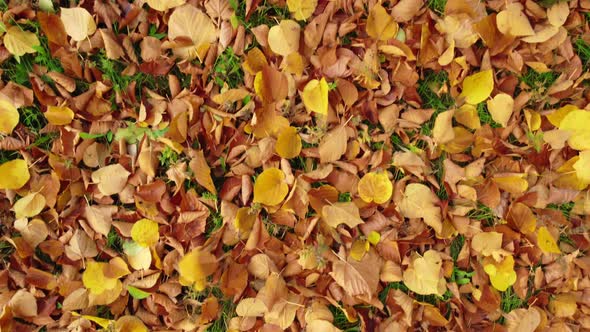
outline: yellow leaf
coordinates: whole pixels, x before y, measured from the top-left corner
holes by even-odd
[[[248,235],[249,235],[258,216],[258,213],[248,207],[242,207],[237,210],[236,217],[234,221],[234,226],[239,232],[242,239]]]
[[[105,276],[104,271],[105,267],[109,264],[101,262],[89,261],[86,264],[86,268],[82,276],[82,280],[85,287],[90,290],[90,292],[97,295],[102,293],[108,290],[115,288],[118,280],[115,278],[109,278]]]
[[[340,125],[335,128],[322,137],[319,145],[318,150],[320,157],[320,161],[322,164],[331,162],[339,160],[342,155],[346,152],[348,136],[345,127]]]
[[[559,129],[567,131],[571,134],[568,140],[568,144],[574,149],[579,150],[586,150],[590,149],[590,126],[586,125],[590,122],[590,112],[583,110],[576,109],[568,113],[559,124]]]
[[[300,34],[301,27],[296,21],[290,20],[282,20],[278,25],[272,26],[268,32],[268,43],[272,51],[277,54],[283,56],[287,56],[292,53],[297,52],[299,48]]]
[[[303,56],[297,52],[294,52],[285,57],[280,67],[288,73],[293,74],[297,77],[301,76],[305,67],[305,60]]]
[[[510,224],[515,226],[521,233],[525,234],[529,234],[533,233],[536,228],[537,219],[529,207],[524,204],[520,202],[517,202],[512,205],[509,211],[508,216],[508,220]]]
[[[36,193],[31,193],[25,196],[20,199],[15,203],[13,208],[17,219],[24,218],[33,217],[37,215],[42,211],[45,206],[46,202],[45,198],[42,194],[35,192]]]
[[[545,26],[541,28],[539,29],[541,30],[536,31],[534,35],[522,38],[521,40],[528,43],[542,43],[548,40],[557,34],[560,30],[560,28],[553,26]]]
[[[525,192],[528,188],[528,182],[520,176],[499,176],[491,179],[497,184],[499,188],[514,195],[519,195]]]
[[[146,332],[150,331],[138,317],[126,315],[126,316],[119,317],[115,323],[115,331],[120,332]]]
[[[435,120],[432,132],[432,136],[435,143],[439,144],[443,144],[447,143],[451,141],[455,138],[454,132],[452,129],[452,123],[454,112],[454,110],[450,110],[438,114]]]
[[[569,293],[562,293],[556,295],[550,300],[549,305],[549,311],[557,317],[565,318],[568,317],[573,317],[576,312],[578,311],[577,306],[576,295]]]
[[[245,61],[242,64],[245,71],[252,75],[256,75],[260,71],[268,64],[267,60],[264,54],[259,48],[256,47],[247,52]]]
[[[123,249],[129,263],[132,268],[136,270],[147,270],[151,267],[152,258],[151,251],[149,247],[141,246],[137,242],[133,241],[128,241],[123,244]]]
[[[143,218],[139,220],[133,224],[131,231],[131,238],[141,246],[145,247],[149,247],[154,245],[158,242],[159,238],[159,232],[158,223],[152,220]]]
[[[538,229],[537,236],[537,244],[541,250],[545,253],[553,253],[560,254],[561,252],[555,239],[544,225]]]
[[[288,159],[294,158],[300,154],[302,147],[302,143],[301,138],[298,133],[297,129],[293,127],[288,127],[288,128],[279,133],[275,147],[277,154],[283,158]]]
[[[371,231],[367,236],[367,239],[371,245],[376,245],[380,242],[381,234],[376,231]]]
[[[513,98],[509,95],[504,93],[500,93],[495,96],[490,100],[487,101],[487,106],[493,120],[498,123],[504,127],[506,127],[511,116],[513,111],[514,103]]]
[[[199,248],[196,248],[184,256],[180,261],[178,265],[178,269],[180,274],[180,283],[186,286],[193,286],[198,291],[205,289],[207,281],[207,277],[214,273],[218,267],[218,263],[216,257],[209,252],[203,251]]]
[[[552,182],[554,185],[560,188],[564,188],[576,190],[582,190],[586,188],[588,184],[578,178],[578,173],[573,166],[580,160],[580,156],[574,156],[559,167],[557,171],[561,176]],[[579,166],[582,167],[583,163]]]
[[[73,316],[80,317],[86,319],[95,323],[102,327],[102,328],[107,329],[109,328],[112,322],[112,320],[94,316],[88,315],[81,315],[76,312],[71,312]]]
[[[360,224],[365,223],[360,217],[359,209],[354,203],[350,202],[339,202],[341,203],[328,204],[323,206],[322,211],[322,217],[325,222],[331,227],[335,228],[339,225],[343,223],[352,228],[353,228]]]
[[[523,36],[530,36],[534,34],[534,30],[533,30],[527,17],[522,11],[522,7],[520,3],[513,3],[506,6],[506,9],[497,14],[496,18],[496,22],[498,30],[503,34],[512,36],[516,37]]]
[[[11,103],[4,99],[0,99],[0,134],[10,135],[19,122],[19,113],[15,106]]]
[[[92,16],[85,8],[79,7],[73,8],[61,8],[61,15],[60,17],[65,29],[66,33],[75,41],[81,41],[85,39],[96,31],[96,24]]]
[[[69,107],[65,106],[48,106],[48,110],[44,114],[50,124],[55,125],[66,125],[71,123],[74,117],[74,112]]]
[[[25,185],[30,179],[30,174],[28,168],[27,161],[20,159],[16,159],[7,162],[0,165],[0,174],[3,174],[0,177],[0,189],[19,189]]]
[[[491,283],[494,288],[500,291],[505,291],[516,282],[516,273],[514,270],[514,259],[512,255],[508,255],[500,262],[498,262],[491,257],[486,257],[483,262],[484,271],[487,273],[490,278]]]
[[[196,58],[203,62],[210,45],[214,43],[217,38],[217,31],[213,22],[209,17],[199,9],[192,5],[187,4],[176,8],[170,17],[168,23],[168,36],[169,40],[173,40],[179,37],[187,37],[192,41],[192,45],[178,47],[174,48],[174,53],[186,60],[192,60]]]
[[[107,196],[120,193],[124,188],[127,182],[127,180],[130,174],[124,167],[119,164],[112,164],[104,167],[92,173],[91,176],[93,182],[98,184],[98,189],[103,195]]]
[[[490,95],[492,91],[494,86],[494,82],[493,71],[490,69],[468,76],[463,80],[461,96],[464,97],[466,102],[470,104],[475,105],[487,99]]]
[[[546,115],[547,120],[554,126],[559,128],[562,120],[571,112],[580,109],[576,106],[572,105],[566,105],[551,113]]]
[[[264,316],[264,314],[268,312],[268,309],[263,301],[259,299],[255,298],[243,298],[238,304],[236,308],[236,314],[240,317],[260,317]]]
[[[399,27],[397,23],[392,16],[388,14],[385,8],[380,4],[375,4],[370,10],[367,20],[366,27],[366,31],[369,36],[375,39],[384,41],[393,38],[397,33]]]
[[[442,230],[441,209],[436,205],[439,201],[438,197],[425,185],[417,183],[412,183],[407,185],[402,199],[399,204],[400,211],[404,217],[411,218],[422,218],[426,224],[432,227],[436,233],[440,233]]]
[[[372,172],[365,174],[358,184],[358,192],[361,199],[367,203],[375,202],[377,204],[382,204],[386,202],[391,198],[393,191],[393,187],[392,183],[389,179],[387,173],[383,171],[384,172]]]
[[[547,11],[547,18],[549,23],[554,26],[557,27],[563,26],[566,21],[568,16],[570,12],[568,2],[555,2]]]
[[[526,122],[529,129],[529,131],[536,131],[540,129],[541,123],[541,117],[539,113],[533,110],[527,109],[525,109],[524,112]]]
[[[350,253],[350,257],[358,261],[362,260],[362,259],[366,252],[370,250],[370,245],[368,241],[366,240],[356,239],[353,243],[351,247]]]
[[[474,139],[474,135],[470,131],[465,128],[461,126],[453,127],[454,139],[450,142],[441,146],[441,150],[451,153],[459,153],[463,151],[472,145]]]
[[[500,259],[499,255],[502,251],[502,233],[494,232],[481,232],[474,235],[471,242],[471,248],[484,256],[492,256],[496,259]]]
[[[16,56],[22,56],[28,53],[33,53],[38,52],[32,47],[41,45],[35,33],[23,30],[17,26],[11,26],[6,32],[3,39],[4,45],[8,51],[12,54]]]
[[[403,280],[406,286],[413,292],[423,295],[429,295],[433,294],[441,296],[446,292],[446,279],[441,275],[442,263],[442,259],[439,253],[434,250],[427,250],[422,257],[416,253],[414,253],[412,262],[404,272],[403,275]]]
[[[314,12],[318,2],[317,0],[287,0],[287,5],[290,12],[296,20],[305,20],[311,16]]]
[[[579,159],[573,164],[573,168],[576,172],[576,177],[578,178],[582,185],[586,185],[590,184],[590,150],[586,150],[579,153]]]
[[[270,206],[275,206],[282,202],[283,200],[288,194],[289,188],[285,180],[285,174],[280,169],[272,167],[265,170],[258,176],[254,185],[254,194],[253,203],[259,203]]]
[[[187,1],[185,0],[147,0],[148,5],[152,8],[158,11],[162,11],[163,12],[168,10],[169,9],[177,7],[182,5]]]
[[[208,164],[204,154],[203,150],[198,150],[195,154],[193,159],[189,162],[189,166],[193,173],[196,180],[200,185],[204,187],[210,192],[217,195],[217,190],[213,182],[211,175],[211,170]]]
[[[328,94],[329,88],[326,80],[323,78],[320,80],[315,79],[308,82],[301,93],[301,97],[306,108],[310,112],[316,112],[325,115],[328,113]]]
[[[458,123],[463,125],[473,130],[479,129],[481,126],[480,119],[476,107],[469,104],[465,104],[455,111],[455,119]]]

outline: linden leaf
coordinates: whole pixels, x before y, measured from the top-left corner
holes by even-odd
[[[158,242],[159,238],[159,232],[158,223],[152,220],[143,218],[139,220],[133,224],[131,231],[131,236],[133,240],[141,246],[145,247],[149,247],[154,245]]]
[[[60,17],[66,32],[74,41],[82,41],[95,32],[97,27],[92,15],[84,8],[80,7],[73,8],[61,8],[61,13]]]
[[[210,46],[217,38],[217,31],[213,22],[208,16],[199,9],[190,4],[187,4],[176,8],[170,17],[168,23],[168,37],[170,41],[180,37],[187,37],[192,41],[192,45],[176,47],[174,49],[174,53],[186,60],[192,60],[197,58],[202,62]]]
[[[511,3],[506,6],[506,9],[497,14],[496,18],[496,22],[498,30],[503,34],[512,36],[516,37],[523,36],[529,36],[534,35],[534,31],[532,28],[527,16],[523,13],[521,4]]]
[[[46,202],[45,197],[39,193],[35,192],[36,193],[31,193],[25,196],[20,199],[14,204],[13,208],[15,212],[15,216],[17,219],[24,218],[33,217],[37,215],[42,211],[45,206]]]
[[[120,193],[124,188],[127,183],[127,179],[131,173],[127,171],[124,167],[119,164],[112,164],[114,165],[109,165],[98,170],[93,172],[91,176],[93,182],[98,184],[98,189],[103,195],[108,196]]]
[[[578,150],[590,150],[590,127],[586,125],[590,122],[590,112],[583,110],[576,109],[571,111],[563,118],[559,124],[559,129],[564,130],[570,133],[568,143],[571,148]]]
[[[141,319],[135,316],[126,315],[119,318],[115,321],[114,328],[115,331],[126,332],[148,332],[149,330],[141,320]]]
[[[367,203],[375,202],[377,204],[382,204],[386,202],[391,198],[393,191],[393,186],[391,181],[390,181],[386,172],[372,172],[365,174],[358,184],[358,192],[361,199]]]
[[[463,80],[461,96],[463,96],[467,103],[475,105],[487,99],[490,95],[493,90],[494,86],[494,82],[493,71],[490,69],[471,75],[467,77]]]
[[[487,106],[493,120],[504,127],[506,127],[511,116],[513,111],[514,103],[513,98],[509,95],[504,93],[500,93],[495,96],[490,100],[487,101]]]
[[[285,180],[285,174],[280,169],[272,167],[265,170],[258,176],[254,185],[254,194],[253,203],[259,203],[270,206],[275,206],[282,202],[287,195],[289,190],[289,188]]]
[[[327,205],[323,206],[322,211],[322,217],[325,222],[331,227],[335,228],[339,225],[343,223],[352,228],[353,228],[360,224],[365,223],[360,217],[359,209],[354,203],[350,202],[341,202],[339,203],[335,203],[332,205]]]
[[[131,267],[136,270],[147,270],[151,267],[152,257],[151,252],[149,247],[141,246],[137,242],[133,241],[126,241],[123,245],[123,250]]]
[[[579,159],[573,164],[573,168],[576,172],[576,176],[580,182],[584,185],[590,184],[590,150],[588,150],[579,152]]]
[[[361,261],[366,252],[368,252],[370,248],[370,243],[366,240],[356,239],[353,243],[350,250],[350,257],[356,260],[357,261]]]
[[[537,236],[537,244],[541,250],[545,253],[553,253],[560,254],[561,252],[555,239],[544,225],[538,229]]]
[[[50,124],[55,125],[67,125],[71,123],[73,119],[75,114],[74,114],[73,110],[66,106],[48,106],[47,110],[44,114]]]
[[[452,128],[452,123],[454,112],[454,110],[439,113],[435,120],[434,125],[432,132],[432,136],[434,141],[438,144],[444,144],[450,142],[456,137]]]
[[[522,176],[516,175],[510,176],[497,176],[492,179],[498,186],[502,190],[510,193],[514,195],[519,195],[525,192],[528,188],[528,184],[527,180],[522,178]]]
[[[305,20],[311,16],[314,12],[318,2],[317,0],[287,0],[287,5],[292,16],[297,20]]]
[[[35,46],[39,46],[40,42],[35,33],[23,30],[17,26],[12,26],[7,30],[3,40],[5,48],[12,54],[16,56],[22,56],[28,53],[33,53],[37,52],[34,48]]]
[[[399,26],[392,16],[388,14],[385,8],[380,4],[375,4],[370,10],[367,20],[366,27],[366,31],[369,36],[375,39],[384,41],[393,38],[397,34]]]
[[[328,111],[328,94],[329,88],[326,80],[323,78],[320,80],[315,79],[308,82],[301,93],[301,97],[304,104],[306,108],[309,112],[315,112],[319,113],[323,115],[327,115]]]
[[[301,138],[298,133],[297,128],[293,127],[289,127],[279,133],[275,147],[277,154],[283,158],[288,159],[295,158],[300,154],[302,147],[302,143]]]
[[[26,161],[22,159],[16,159],[4,163],[0,165],[0,174],[3,174],[0,178],[0,189],[13,189],[11,190],[19,189],[25,185],[29,181],[30,177],[28,166]]]
[[[211,169],[208,164],[202,149],[195,152],[195,154],[193,159],[189,162],[189,166],[193,173],[196,180],[200,185],[204,187],[210,192],[217,195],[217,190],[213,182],[211,175]]]
[[[19,113],[17,109],[13,104],[6,100],[0,98],[0,134],[8,135],[12,134],[13,129],[18,125],[19,121]]]
[[[186,0],[147,0],[148,5],[152,8],[158,11],[162,11],[163,12],[168,10],[169,9],[177,7],[182,5],[186,3]]]
[[[110,278],[105,276],[104,271],[108,264],[103,262],[88,261],[86,264],[86,268],[82,275],[82,281],[84,285],[91,293],[96,294],[100,294],[108,290],[115,288],[117,282],[117,278]]]
[[[240,317],[260,317],[264,316],[264,314],[268,312],[268,309],[263,301],[259,299],[255,298],[243,298],[238,304],[236,308],[236,314]]]
[[[339,160],[342,155],[346,152],[347,146],[347,142],[348,138],[346,130],[344,126],[339,125],[326,134],[321,140],[318,148],[320,157],[320,161],[322,164],[331,162]]]
[[[272,51],[277,54],[283,56],[287,56],[292,53],[297,52],[299,48],[300,34],[301,27],[296,21],[290,20],[282,20],[278,25],[272,26],[268,32],[268,43]]]
[[[207,281],[207,277],[214,273],[218,267],[218,263],[216,257],[209,252],[203,251],[199,248],[194,249],[183,257],[178,264],[178,268],[180,275],[180,281],[182,285],[189,286],[193,286],[198,291],[205,289]]]
[[[422,218],[426,224],[432,227],[436,233],[440,233],[442,230],[442,220],[440,208],[435,205],[439,203],[438,197],[425,185],[417,183],[412,183],[407,185],[402,199],[399,205],[402,215],[408,218]]]
[[[427,250],[422,257],[417,254],[403,274],[403,281],[410,290],[421,295],[428,295],[433,294],[441,296],[446,292],[446,279],[441,275],[442,263],[442,259],[439,253],[434,250]]]
[[[514,259],[512,255],[507,255],[501,262],[497,262],[496,260],[491,257],[486,257],[483,262],[484,271],[487,273],[490,278],[491,283],[494,288],[500,291],[505,291],[516,282],[517,277],[514,268]]]
[[[537,219],[529,207],[522,203],[518,202],[513,204],[510,208],[507,218],[509,223],[515,226],[516,229],[520,230],[521,233],[525,234],[529,234],[533,233],[536,228]]]
[[[569,317],[573,317],[576,312],[578,312],[576,297],[573,293],[561,293],[553,296],[549,303],[549,311],[557,317],[565,318]]]
[[[367,239],[371,245],[376,245],[380,242],[381,236],[381,234],[376,231],[372,231],[367,235]]]

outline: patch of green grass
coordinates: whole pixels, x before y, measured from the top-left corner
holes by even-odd
[[[360,325],[360,319],[355,322],[349,322],[347,318],[345,313],[339,308],[333,305],[329,305],[329,309],[333,316],[333,325],[339,329],[345,332],[361,332]]]
[[[29,79],[29,73],[32,72],[34,63],[34,56],[31,54],[26,54],[21,56],[18,61],[14,57],[9,59],[2,64],[3,74],[3,79],[6,81],[10,81],[17,84],[25,86],[30,88],[31,86]]]
[[[552,203],[547,205],[547,208],[561,211],[565,218],[569,220],[570,218],[570,214],[575,204],[575,203],[571,201],[566,203],[560,204],[556,204]]]
[[[0,164],[2,164],[8,161],[16,159],[20,156],[19,155],[18,151],[0,150]]]
[[[424,78],[418,82],[418,88],[417,90],[422,100],[422,108],[431,108],[435,110],[430,120],[423,124],[420,132],[424,135],[431,136],[434,121],[439,113],[447,110],[454,105],[455,101],[449,93],[438,93],[444,85],[448,84],[448,74],[444,71],[435,71],[429,70],[424,74]]]
[[[47,68],[48,72],[56,72],[63,73],[64,71],[60,60],[56,57],[52,56],[49,47],[48,40],[46,36],[37,36],[40,42],[40,46],[36,46],[32,47],[37,51],[34,58],[34,62],[39,65],[43,66]]]
[[[155,38],[159,40],[163,39],[166,35],[166,33],[158,33],[157,31],[158,29],[156,25],[152,24],[151,24],[149,28],[148,35]]]
[[[262,220],[265,227],[270,236],[274,237],[282,241],[289,230],[289,227],[282,225],[277,224],[273,222],[268,218],[263,218]]]
[[[466,271],[462,270],[455,266],[454,265],[452,274],[450,279],[449,280],[450,282],[454,282],[458,285],[463,285],[467,284],[471,282],[471,278],[474,274],[476,272],[472,271]]]
[[[114,319],[114,315],[111,313],[110,308],[108,305],[98,305],[96,308],[96,316],[101,318],[110,319]]]
[[[432,161],[433,171],[435,176],[439,184],[439,188],[436,193],[438,197],[442,200],[448,200],[449,197],[444,184],[444,160],[446,159],[446,155],[444,152],[440,157]]]
[[[37,133],[46,126],[47,122],[46,118],[37,106],[32,106],[28,107],[22,107],[18,109],[20,118],[19,122],[29,129],[32,133]]]
[[[454,262],[456,262],[465,242],[465,237],[461,234],[460,234],[454,238],[450,245],[450,254],[453,259]]]
[[[220,228],[223,224],[223,218],[219,212],[212,210],[209,216],[206,221],[206,226],[205,233],[207,238],[213,233]]]
[[[241,65],[241,59],[236,55],[231,47],[227,47],[217,58],[213,67],[213,75],[212,77],[216,84],[221,87],[226,83],[231,88],[236,88],[243,83],[244,74]]]
[[[433,11],[439,15],[443,15],[447,1],[448,0],[427,0],[427,6]]]
[[[542,93],[546,91],[557,79],[559,75],[556,73],[551,71],[543,73],[540,73],[530,68],[519,78],[520,82],[524,83],[531,88],[534,92]]]
[[[266,0],[262,1],[248,19],[246,19],[246,2],[238,0],[229,0],[230,6],[235,10],[235,15],[231,20],[233,24],[241,24],[248,30],[257,26],[264,24],[270,27],[274,26],[280,21],[291,17],[287,6],[278,6],[270,3]]]
[[[529,294],[527,294],[527,298],[523,300],[518,297],[514,291],[512,286],[505,291],[500,293],[501,297],[500,309],[505,313],[509,313],[513,310],[524,307],[528,305],[528,298],[531,292],[529,290]],[[506,320],[504,315],[497,320],[497,323],[501,324],[505,324]]]
[[[478,204],[476,208],[468,212],[467,217],[473,219],[480,221],[487,227],[491,226],[495,224],[497,218],[491,209],[482,203],[478,202]]]
[[[174,150],[167,146],[161,152],[159,156],[158,157],[160,165],[161,166],[165,169],[167,169],[172,165],[173,165],[178,161],[179,157],[178,153],[174,151]]]
[[[48,151],[51,150],[53,142],[58,136],[59,138],[59,132],[50,132],[52,133],[47,133],[38,135],[35,140],[32,144],[32,146],[35,146],[40,149]]]
[[[477,105],[477,110],[478,116],[482,125],[486,124],[490,125],[491,128],[500,128],[501,126],[500,124],[494,121],[492,117],[487,108],[486,102],[482,102]]]
[[[119,253],[123,253],[123,240],[118,233],[114,227],[112,227],[107,235],[106,240],[106,247],[111,249]]]
[[[349,192],[345,192],[343,193],[339,193],[338,201],[341,202],[351,202],[352,200],[351,193]]]
[[[0,240],[0,262],[5,262],[9,260],[13,252],[14,254],[15,249],[9,242],[4,240]]]
[[[574,47],[578,56],[579,56],[584,67],[586,70],[590,65],[590,44],[589,44],[582,39],[580,38],[574,42]]]

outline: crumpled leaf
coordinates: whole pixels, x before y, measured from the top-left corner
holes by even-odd
[[[328,111],[328,94],[329,88],[327,82],[324,77],[319,80],[315,79],[308,82],[301,93],[301,97],[306,108],[310,112],[316,112],[323,115],[327,115]]]
[[[377,204],[382,204],[388,201],[392,195],[393,191],[393,186],[386,172],[369,172],[362,177],[358,184],[358,193],[362,200],[368,203],[374,202]]]
[[[9,135],[11,134],[14,128],[18,125],[19,121],[19,112],[13,104],[6,100],[0,98],[0,134]]]
[[[297,52],[299,48],[300,32],[301,28],[297,22],[292,20],[283,20],[277,25],[271,27],[268,33],[268,43],[272,51],[277,54],[283,56],[287,56],[292,53]]]
[[[277,205],[282,202],[287,195],[289,188],[285,180],[285,174],[280,169],[274,168],[269,168],[263,171],[257,178],[254,185],[254,195],[253,202],[273,206]]]
[[[66,32],[74,41],[82,41],[94,33],[97,27],[92,15],[84,8],[80,7],[76,7],[74,8],[60,8],[60,17]]]
[[[442,263],[442,259],[439,253],[434,250],[427,250],[423,256],[415,255],[410,265],[403,273],[403,280],[405,285],[412,291],[419,294],[426,295],[434,294],[441,296],[446,292],[446,279],[441,275]]]
[[[305,20],[309,18],[314,12],[318,3],[318,0],[287,0],[287,5],[292,16],[297,20]]]
[[[16,56],[22,56],[28,53],[33,53],[38,52],[33,48],[36,46],[40,46],[40,42],[35,33],[28,31],[24,30],[20,27],[16,26],[11,26],[13,27],[8,28],[4,36],[3,41],[4,45],[8,51],[12,54]]]
[[[487,99],[490,95],[494,87],[494,82],[493,71],[490,69],[470,75],[463,80],[461,96],[464,97],[466,102],[474,105],[479,103]]]
[[[187,37],[192,41],[192,45],[177,47],[174,48],[174,53],[184,59],[189,60],[197,58],[202,62],[210,46],[217,38],[217,31],[211,19],[199,9],[190,4],[187,4],[176,8],[170,17],[168,23],[168,38],[171,40],[181,37]]]
[[[440,199],[425,185],[417,183],[412,183],[407,185],[402,199],[399,205],[400,210],[403,216],[409,218],[422,218],[426,224],[432,227],[436,233],[440,233],[442,230],[442,219],[440,209],[437,205]]]
[[[494,288],[500,291],[505,291],[516,282],[517,277],[514,268],[514,259],[512,255],[509,255],[499,262],[491,257],[486,257],[483,262],[484,271],[487,273],[490,278],[491,283]]]

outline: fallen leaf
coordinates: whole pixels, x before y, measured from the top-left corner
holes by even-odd
[[[287,5],[292,16],[297,20],[305,20],[309,18],[314,12],[318,3],[318,0],[287,0]]]
[[[120,317],[115,321],[114,328],[116,331],[127,332],[148,332],[149,330],[141,320],[141,319],[135,316],[126,315]]]
[[[155,10],[164,12],[168,10],[182,5],[186,3],[186,0],[147,0],[148,5]]]
[[[37,300],[31,293],[23,289],[19,289],[11,298],[8,302],[8,306],[9,306],[14,316],[22,318],[28,318],[37,316],[38,312]]]
[[[308,82],[301,93],[301,97],[306,108],[310,112],[316,112],[323,115],[328,115],[328,94],[329,88],[327,82],[324,77],[320,80],[315,79]]]
[[[554,296],[550,301],[548,307],[550,312],[557,317],[565,318],[569,318],[573,317],[578,310],[575,295],[570,293],[562,293]]]
[[[499,12],[496,18],[496,22],[498,30],[503,34],[517,37],[524,36],[530,36],[534,34],[534,32],[526,15],[523,13],[521,3],[511,3],[506,6],[506,9]]]
[[[545,253],[554,253],[559,254],[562,252],[559,248],[555,239],[544,225],[538,229],[537,234],[537,244],[541,250]]]
[[[11,26],[13,27],[8,28],[4,36],[3,41],[4,45],[9,52],[14,55],[19,57],[24,55],[28,53],[34,53],[38,52],[33,48],[39,46],[40,46],[40,42],[35,33],[24,30],[20,27],[16,26]]]
[[[377,204],[382,204],[386,202],[391,198],[393,191],[393,186],[386,172],[371,172],[364,175],[358,183],[358,193],[362,200],[368,203],[374,202]]]
[[[487,101],[487,106],[493,120],[498,123],[504,127],[506,127],[511,116],[513,111],[514,105],[514,101],[512,97],[508,94],[500,93],[495,96],[490,100]]]
[[[583,110],[575,109],[568,112],[558,124],[560,130],[563,130],[571,134],[568,140],[569,146],[577,150],[586,150],[590,149],[590,128],[584,124],[590,123],[590,112]]]
[[[475,105],[487,99],[490,95],[494,87],[494,82],[493,71],[490,69],[484,71],[476,73],[465,78],[463,81],[461,96],[463,96],[467,103]]]
[[[327,205],[323,206],[322,211],[322,216],[324,221],[330,226],[334,228],[341,224],[345,224],[351,228],[353,228],[360,224],[364,223],[360,216],[358,207],[354,203],[350,202],[343,202],[339,203],[335,203],[331,205]]]
[[[190,161],[189,166],[193,173],[197,182],[204,187],[210,192],[217,195],[217,190],[213,182],[211,175],[211,170],[204,155],[203,150],[198,150],[195,154],[193,159]]]
[[[199,9],[189,3],[180,7],[176,7],[169,19],[168,24],[168,37],[170,41],[180,37],[187,37],[192,41],[192,45],[188,46],[175,47],[173,52],[177,55],[189,61],[197,57],[202,62],[210,46],[217,38],[217,31],[211,19]]]
[[[438,114],[435,120],[432,132],[432,136],[434,140],[437,144],[444,144],[449,142],[453,140],[455,136],[452,127],[452,122],[454,114],[453,110],[449,111],[446,111]]]
[[[14,204],[13,208],[15,212],[16,219],[33,217],[37,215],[42,211],[46,204],[45,197],[39,193],[31,193],[25,196],[20,199]]]
[[[61,17],[60,17],[66,32],[74,41],[81,41],[95,33],[97,26],[92,16],[85,8],[79,7],[73,8],[60,8]]]
[[[428,250],[421,256],[416,254],[408,267],[403,274],[403,281],[410,290],[418,294],[427,295],[433,294],[441,296],[446,292],[446,280],[441,276],[442,263],[442,259],[439,253],[433,250]]]
[[[298,133],[297,128],[293,127],[288,127],[288,128],[280,132],[278,136],[276,146],[275,144],[275,149],[278,155],[283,158],[288,159],[294,158],[298,156],[301,152],[302,147],[302,143],[301,138]]]
[[[112,164],[114,165],[109,165],[99,169],[99,170],[93,172],[91,176],[93,182],[98,184],[98,189],[103,195],[108,196],[115,194],[119,194],[123,189],[127,183],[127,179],[131,173],[127,171],[124,167],[119,164]]]
[[[280,169],[274,168],[268,168],[261,173],[257,178],[254,185],[254,195],[253,202],[273,206],[277,205],[282,202],[287,195],[289,188],[285,180],[285,174]]]
[[[398,25],[392,16],[388,14],[385,8],[381,4],[377,3],[370,9],[366,25],[366,31],[369,36],[375,39],[384,41],[393,38],[397,34],[398,30]]]
[[[283,56],[287,56],[292,53],[297,52],[299,48],[300,32],[300,26],[296,21],[290,20],[281,20],[280,24],[271,27],[268,33],[268,43],[272,51],[277,54]]]
[[[144,218],[139,220],[134,223],[131,229],[131,236],[133,240],[141,246],[145,247],[149,247],[154,245],[158,242],[159,238],[159,230],[158,223],[154,221],[149,219]]]
[[[13,104],[6,100],[0,98],[0,134],[9,135],[11,134],[14,128],[18,125],[19,121],[19,112]]]
[[[514,270],[514,260],[513,256],[509,255],[499,262],[490,257],[486,257],[483,262],[484,271],[487,273],[490,278],[491,283],[494,288],[500,291],[505,291],[516,282],[516,273]]]
[[[346,152],[348,138],[345,127],[341,126],[337,126],[325,135],[321,140],[319,146],[320,163],[327,163],[339,160],[342,155]]]
[[[75,114],[74,114],[73,110],[66,106],[48,106],[47,110],[44,114],[50,124],[55,125],[67,125],[71,123],[73,119]]]
[[[216,257],[212,254],[197,248],[191,251],[183,257],[178,264],[178,270],[180,274],[180,283],[187,286],[193,286],[197,291],[201,291],[206,288],[207,279],[205,279],[217,270],[218,266]]]
[[[440,233],[442,230],[442,220],[440,209],[437,205],[440,199],[425,185],[417,183],[412,183],[406,186],[402,199],[398,205],[403,216],[409,218],[422,218],[426,224],[432,227],[436,233]]]

